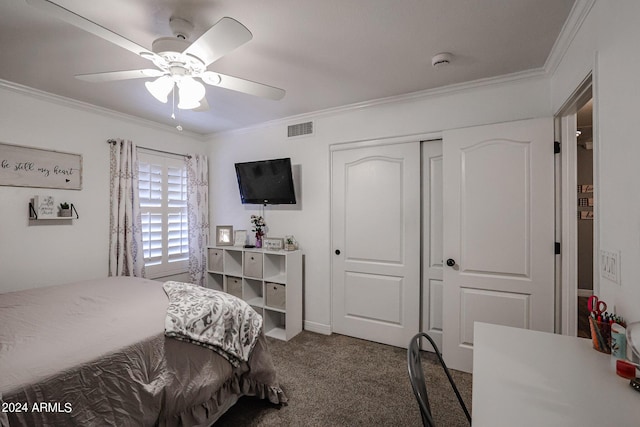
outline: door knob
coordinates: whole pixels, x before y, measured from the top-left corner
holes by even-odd
[[[340,255],[341,251],[338,249],[336,249],[335,252],[336,255]]]
[[[446,264],[447,266],[452,267],[456,264],[455,260],[450,258],[448,260],[447,258]]]

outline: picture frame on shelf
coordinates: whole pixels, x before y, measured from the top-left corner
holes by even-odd
[[[247,230],[235,230],[234,233],[234,246],[240,247],[244,247],[247,241]]]
[[[225,225],[221,226],[216,226],[216,246],[230,246],[234,244],[233,236],[234,236],[233,230],[233,226],[229,225]]]
[[[297,250],[298,249],[298,245],[293,235],[286,235],[284,241],[284,250],[289,251]]]
[[[51,195],[35,195],[32,200],[33,206],[35,213],[35,218],[42,219],[54,219],[58,217],[58,213],[55,198]]]
[[[284,246],[284,239],[280,238],[266,237],[263,240],[263,248],[266,250],[282,250]]]

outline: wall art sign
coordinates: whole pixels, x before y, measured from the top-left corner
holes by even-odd
[[[82,155],[30,147],[0,143],[0,185],[10,186],[82,190]]]

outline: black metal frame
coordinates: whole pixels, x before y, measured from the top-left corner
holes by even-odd
[[[443,368],[470,425],[471,423],[471,416],[461,396],[449,371],[436,344],[430,336],[422,331],[411,338],[407,351],[407,363],[409,376],[415,397],[418,402],[422,418],[423,426],[430,427],[436,426],[432,417],[431,410],[428,398],[425,378],[421,363],[420,350],[420,342],[422,337],[428,340],[431,344],[440,363]]]

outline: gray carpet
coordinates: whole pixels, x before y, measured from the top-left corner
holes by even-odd
[[[278,374],[279,381],[289,398],[289,404],[280,408],[253,398],[244,397],[214,425],[222,426],[421,426],[419,410],[408,379],[405,349],[380,344],[335,334],[328,336],[304,331],[288,342],[267,338]],[[436,423],[443,426],[467,426],[468,424],[443,371],[433,354],[423,352],[423,362],[431,404]],[[452,375],[470,411],[472,378],[470,374],[452,371]]]

